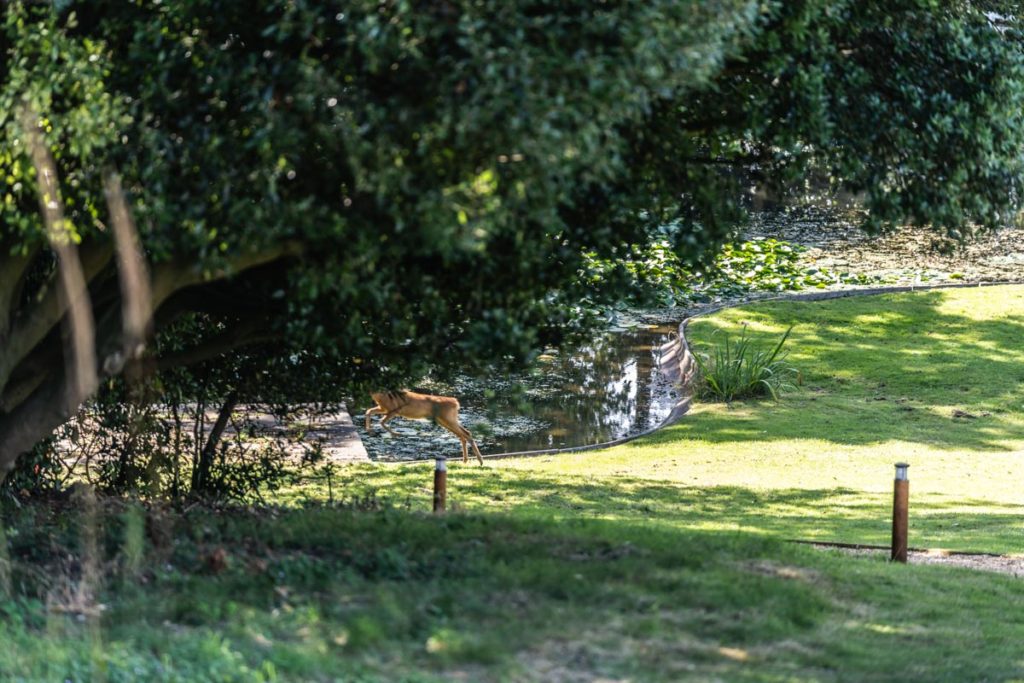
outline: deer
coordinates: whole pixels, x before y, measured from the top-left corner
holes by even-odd
[[[386,424],[394,417],[402,417],[408,419],[430,420],[452,433],[460,440],[463,462],[468,462],[468,451],[467,444],[471,445],[479,464],[483,465],[482,455],[471,433],[459,423],[458,413],[460,406],[458,400],[452,397],[422,394],[406,390],[370,393],[376,405],[368,409],[365,414],[365,425],[367,432],[372,434],[371,423],[371,415],[383,414],[380,424],[385,430],[394,436],[400,436]]]

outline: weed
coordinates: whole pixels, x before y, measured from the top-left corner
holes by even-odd
[[[747,326],[744,325],[740,336],[734,343],[727,333],[723,333],[725,343],[715,346],[710,354],[694,354],[701,378],[698,387],[700,395],[728,402],[738,399],[768,395],[777,401],[781,392],[795,389],[794,381],[799,381],[799,371],[786,361],[787,353],[781,350],[791,333],[791,326],[773,347],[762,347],[754,344],[747,335]]]

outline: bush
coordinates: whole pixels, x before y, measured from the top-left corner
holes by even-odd
[[[697,385],[699,396],[729,402],[738,399],[768,395],[777,400],[783,391],[795,389],[794,381],[799,383],[800,375],[796,368],[786,361],[788,353],[781,351],[792,330],[792,325],[774,346],[765,348],[754,344],[748,337],[748,326],[744,325],[740,337],[734,343],[726,332],[724,343],[715,347],[710,354],[694,354],[700,375]]]
[[[253,504],[261,502],[263,494],[299,480],[325,459],[320,435],[306,433],[323,415],[333,413],[332,404],[283,406],[232,403],[224,432],[211,441],[212,424],[225,403],[215,395],[198,400],[161,403],[140,401],[114,384],[108,386],[50,437],[17,460],[17,466],[0,485],[0,495],[47,495],[62,492],[78,481],[88,482],[104,495],[136,494],[148,499],[159,497],[178,499],[191,496]],[[207,464],[201,481],[194,474],[205,458]]]

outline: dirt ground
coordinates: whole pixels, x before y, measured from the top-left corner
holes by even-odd
[[[1012,555],[999,555],[952,552],[937,550],[920,550],[908,552],[908,564],[935,564],[1008,574],[1015,577],[1024,577],[1024,556]],[[888,557],[889,551],[884,549],[870,548],[841,548],[828,544],[813,544],[813,547],[823,550],[836,551],[851,555],[883,557]]]

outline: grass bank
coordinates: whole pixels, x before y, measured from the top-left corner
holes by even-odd
[[[937,681],[1012,680],[1024,675],[1016,647],[1024,637],[1024,590],[1019,579],[996,574],[922,566],[900,566],[810,549],[756,534],[676,529],[660,524],[502,512],[457,514],[441,517],[373,506],[221,512],[196,508],[186,514],[150,510],[144,562],[133,566],[123,542],[125,511],[100,515],[106,541],[97,605],[81,599],[80,543],[70,511],[36,512],[33,526],[11,527],[15,598],[2,601],[0,673],[4,680],[39,681],[561,681]],[[29,556],[34,571],[49,567],[46,578],[21,573]]]

